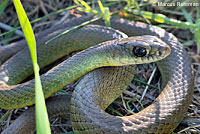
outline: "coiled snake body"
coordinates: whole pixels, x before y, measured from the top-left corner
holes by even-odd
[[[175,129],[182,119],[187,110],[190,103],[193,91],[193,82],[190,62],[185,50],[173,35],[160,28],[142,23],[138,22],[131,22],[126,20],[113,18],[111,20],[111,27],[119,30],[125,33],[129,36],[140,36],[126,39],[117,39],[126,37],[126,35],[118,31],[100,26],[94,25],[84,27],[78,30],[73,31],[47,44],[44,43],[50,38],[63,31],[64,27],[72,27],[92,18],[87,16],[71,20],[65,24],[56,27],[48,30],[37,36],[41,39],[37,41],[40,68],[60,57],[73,51],[81,50],[102,42],[108,41],[79,53],[41,76],[44,93],[46,98],[82,76],[88,73],[78,84],[72,96],[71,101],[70,116],[73,128],[75,133],[91,134],[98,133],[115,134],[120,133],[127,134],[132,133],[136,134],[155,133],[170,133]],[[121,94],[130,82],[134,75],[134,65],[128,66],[125,65],[154,62],[155,60],[162,75],[162,83],[163,91],[152,104],[140,112],[131,116],[121,117],[114,117],[104,112],[104,109]],[[21,81],[32,73],[32,66],[28,49],[25,48],[3,64],[0,69],[0,107],[6,109],[18,108],[34,104],[34,80],[27,82],[23,84],[15,85]],[[69,112],[69,97],[65,97],[61,96],[54,100],[54,104],[48,105],[50,114],[57,115]],[[1,62],[3,62],[14,53],[10,52],[11,48],[18,48],[15,53],[24,47],[25,43],[22,42],[0,49]],[[18,119],[17,123],[14,122],[4,133],[24,133],[30,131],[31,126],[15,131],[16,125],[20,123]],[[171,54],[166,58],[160,61],[156,61],[169,55],[169,49],[166,44],[170,46],[171,50]],[[104,67],[91,72],[90,71],[101,66],[119,66],[117,67]],[[138,51],[145,51],[145,55],[136,55]],[[103,20],[95,22],[95,24],[103,25]],[[61,103],[61,98],[67,99],[65,104]],[[20,120],[23,122],[22,117]],[[30,117],[30,120],[34,119]]]

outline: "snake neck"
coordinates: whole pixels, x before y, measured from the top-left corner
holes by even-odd
[[[111,61],[113,50],[111,45],[113,41],[109,41],[93,47],[78,53],[67,60],[60,64],[41,76],[41,80],[45,98],[46,98],[57,92],[65,86],[71,83],[89,72],[97,68],[105,66],[114,66],[112,62]],[[18,108],[31,105],[35,103],[34,90],[35,86],[35,80],[31,80],[31,81],[13,86],[6,85],[6,84],[3,80],[7,81],[6,76],[4,72],[3,72],[1,73],[0,74],[1,78],[0,93],[0,101],[2,101],[7,102],[0,105],[0,107],[1,107],[5,109],[11,109]],[[13,92],[20,92],[21,94],[27,94],[31,95],[27,98],[26,95],[19,99],[18,94],[13,94]],[[107,50],[103,47],[101,46],[106,46]]]

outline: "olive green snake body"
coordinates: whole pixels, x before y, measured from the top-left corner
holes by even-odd
[[[70,119],[71,118],[73,128],[75,133],[92,134],[99,134],[104,133],[108,134],[127,133],[139,134],[152,133],[169,133],[173,131],[181,121],[185,114],[191,101],[193,90],[193,79],[190,61],[183,47],[173,35],[160,28],[142,23],[138,22],[133,22],[122,19],[111,18],[111,27],[120,30],[126,34],[112,29],[94,25],[84,27],[80,29],[71,32],[47,44],[45,42],[50,38],[63,31],[63,28],[70,27],[77,25],[94,17],[87,16],[70,20],[64,24],[57,26],[38,35],[38,46],[39,64],[42,67],[57,59],[57,57],[62,57],[70,52],[82,50],[99,43],[105,42],[97,46],[88,49],[74,56],[51,70],[45,74],[41,76],[41,79],[44,92],[46,98],[63,88],[67,84],[69,84],[75,80],[88,73],[78,84],[72,96],[65,100],[65,104],[56,102],[53,106],[49,105],[49,111],[54,111],[52,115],[65,113],[57,110],[62,109],[61,111],[69,112],[69,103],[71,97]],[[171,54],[163,60],[155,59],[162,76],[162,85],[163,91],[152,104],[140,112],[131,116],[119,117],[110,116],[103,110],[121,94],[131,81],[134,75],[134,66],[121,66],[133,62],[129,55],[125,57],[118,46],[116,51],[110,46],[117,43],[127,44],[126,40],[118,40],[118,38],[123,38],[127,36],[141,36],[143,37],[135,37],[132,39],[143,44],[150,42],[152,37],[157,43],[164,44],[163,41],[171,47]],[[32,66],[28,49],[21,50],[26,43],[20,42],[11,46],[4,47],[0,49],[0,62],[4,63],[0,69],[0,107],[6,109],[18,108],[34,104],[34,80],[15,86],[8,85],[14,85],[20,82],[24,79],[24,75],[29,76],[32,72]],[[18,133],[13,129],[15,125],[19,124],[19,120],[11,125],[4,133]],[[89,71],[102,66],[115,66],[119,61],[121,65],[117,67],[104,67],[91,72]],[[18,53],[6,62],[3,62],[14,53]],[[103,25],[103,20],[93,23]],[[31,129],[17,131],[21,132],[26,132]],[[10,48],[19,48],[15,52]],[[115,58],[115,61],[114,62],[107,57]],[[55,102],[62,100],[58,96]],[[34,118],[30,118],[27,122],[32,121]],[[50,49],[45,49],[48,44]],[[105,65],[100,65],[101,61]],[[144,35],[154,35],[152,36],[143,36]],[[157,36],[160,40],[153,36]],[[123,63],[120,59],[124,59]],[[127,54],[129,52],[127,47]],[[107,42],[107,40],[113,40]],[[30,126],[26,128],[32,128]],[[115,52],[111,55],[113,51]]]

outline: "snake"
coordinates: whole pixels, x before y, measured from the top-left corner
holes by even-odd
[[[50,116],[69,114],[74,133],[81,134],[146,134],[151,133],[160,134],[171,133],[179,124],[186,113],[192,98],[193,90],[193,75],[190,60],[184,48],[175,36],[159,27],[143,23],[126,20],[121,18],[111,17],[111,28],[104,27],[104,20],[99,20],[94,22],[90,25],[72,31],[48,43],[46,41],[68,29],[94,18],[94,16],[83,16],[83,17],[71,19],[62,24],[53,27],[36,35],[38,54],[38,61],[41,68],[74,51],[81,51],[54,67],[46,73],[41,76],[42,85],[45,99],[57,92],[65,86],[80,78],[81,78],[72,95],[65,95],[50,97],[49,102],[47,99],[47,108]],[[35,79],[22,83],[21,82],[33,73],[31,58],[27,47],[25,41],[19,41],[19,42],[0,48],[0,63],[2,64],[0,70],[0,107],[3,109],[14,109],[23,107],[33,105],[35,101],[34,92]],[[139,112],[129,116],[120,117],[110,115],[104,111],[127,87],[130,83],[134,76],[136,64],[150,63],[155,62],[158,67],[162,77],[162,91],[152,104]],[[34,108],[31,108],[23,114],[2,133],[30,133],[34,127]]]

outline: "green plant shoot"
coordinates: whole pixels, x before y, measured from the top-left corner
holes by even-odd
[[[20,23],[26,39],[31,55],[33,64],[34,71],[35,77],[35,93],[36,107],[36,125],[37,133],[40,134],[49,134],[51,133],[49,123],[47,112],[45,104],[44,95],[42,89],[39,73],[39,67],[37,62],[36,43],[33,31],[30,23],[28,19],[20,1],[21,0],[13,0],[18,16],[19,20]]]

